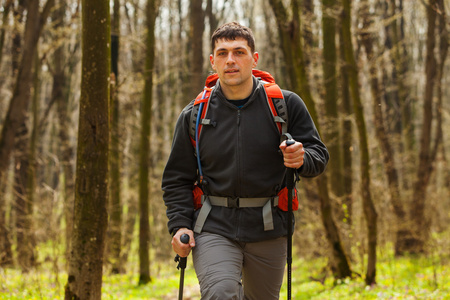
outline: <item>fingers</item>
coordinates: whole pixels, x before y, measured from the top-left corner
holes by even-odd
[[[288,147],[287,148],[286,143],[284,140],[283,143],[279,146],[282,151],[284,159],[284,165],[289,168],[295,168],[295,169],[299,168],[303,165],[304,155],[305,151],[302,143],[298,142]]]
[[[193,231],[186,228],[180,228],[173,237],[171,242],[173,250],[181,257],[186,257],[188,256],[190,252],[192,247],[195,247],[195,243]],[[181,241],[181,237],[184,233],[189,235],[189,243],[185,244]]]

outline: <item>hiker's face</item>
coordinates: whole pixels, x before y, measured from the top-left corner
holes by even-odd
[[[259,56],[257,52],[252,53],[250,48],[246,40],[242,38],[237,38],[234,40],[219,39],[216,43],[213,54],[210,55],[210,60],[213,70],[218,73],[222,86],[239,86],[247,84],[252,84],[252,69],[256,67]]]

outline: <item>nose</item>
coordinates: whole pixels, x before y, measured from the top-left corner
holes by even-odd
[[[233,64],[235,62],[234,58],[234,54],[232,52],[228,53],[228,54],[226,63],[229,64]]]

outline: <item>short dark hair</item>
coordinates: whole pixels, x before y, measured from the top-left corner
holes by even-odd
[[[250,28],[243,26],[236,22],[231,22],[222,25],[215,30],[211,37],[211,49],[213,53],[214,51],[216,42],[220,39],[230,40],[234,40],[237,38],[243,38],[247,41],[252,53],[256,52],[255,51],[255,42],[253,34]]]

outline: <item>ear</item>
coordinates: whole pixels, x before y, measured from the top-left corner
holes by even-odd
[[[210,54],[210,58],[209,56],[210,60],[211,66],[214,71],[216,71],[216,68],[214,62],[214,58],[213,54]]]
[[[253,63],[253,67],[254,69],[257,65],[259,58],[259,53],[257,52],[256,51],[253,55],[253,61],[254,59]]]

